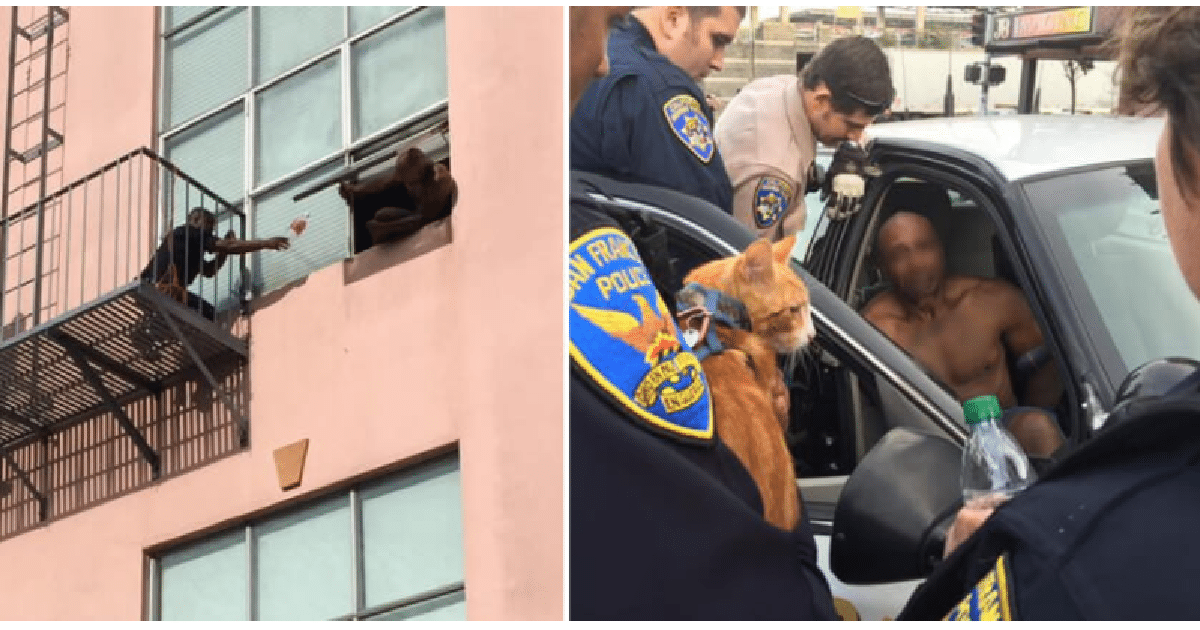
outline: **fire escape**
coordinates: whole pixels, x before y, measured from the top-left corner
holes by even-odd
[[[0,449],[0,480],[7,495],[1,501],[15,501],[17,492],[38,502],[38,521],[50,518],[48,495],[55,489],[46,468],[48,444],[60,433],[85,422],[116,423],[155,479],[164,472],[159,450],[130,411],[132,405],[184,380],[206,383],[235,419],[241,446],[248,443],[248,417],[217,375],[245,365],[248,354],[244,320],[237,322],[239,299],[234,269],[198,283],[197,296],[215,305],[216,316],[165,292],[140,276],[156,250],[181,229],[188,211],[199,206],[215,214],[220,225],[244,237],[247,223],[239,210],[148,149],[137,149],[57,190],[48,190],[51,177],[63,174],[65,104],[52,108],[52,87],[65,89],[67,12],[63,7],[12,9],[0,222]],[[20,450],[37,449],[41,445],[42,475],[33,474],[13,456]],[[240,278],[247,277],[243,261]]]

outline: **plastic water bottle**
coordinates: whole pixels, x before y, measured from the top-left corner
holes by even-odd
[[[1036,475],[1026,455],[1013,436],[1000,424],[1001,410],[998,399],[991,394],[970,399],[963,403],[964,415],[971,432],[963,452],[961,482],[964,502],[985,498],[993,498],[1000,501],[1008,499],[1036,481]]]

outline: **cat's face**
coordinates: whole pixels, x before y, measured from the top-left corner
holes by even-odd
[[[793,235],[772,245],[766,238],[756,241],[739,257],[733,277],[734,284],[739,287],[737,297],[747,306],[754,331],[768,339],[779,354],[792,354],[807,345],[816,334],[811,321],[807,288],[787,263],[796,239]]]
[[[816,334],[812,325],[807,288],[787,263],[796,238],[790,236],[772,245],[768,239],[761,239],[751,244],[743,254],[705,264],[688,274],[687,280],[715,288],[743,302],[751,319],[753,331],[768,340],[779,354],[793,354],[809,343]]]

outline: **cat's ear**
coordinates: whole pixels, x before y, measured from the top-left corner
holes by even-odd
[[[765,238],[754,242],[748,247],[743,256],[741,268],[742,277],[745,281],[756,284],[769,284],[773,282],[774,274],[774,263],[771,242]]]
[[[773,244],[774,259],[778,262],[787,265],[790,258],[792,250],[794,249],[797,238],[795,234],[792,234]]]

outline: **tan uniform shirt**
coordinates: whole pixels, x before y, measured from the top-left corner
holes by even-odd
[[[718,149],[723,156],[734,191],[733,210],[735,218],[759,234],[775,240],[802,230],[806,219],[804,196],[809,170],[814,160],[816,145],[802,105],[797,76],[789,75],[760,78],[749,83],[730,101],[717,121],[714,135]]]

